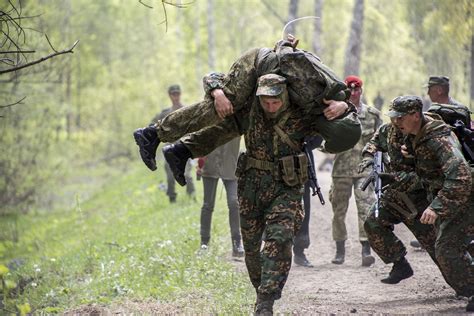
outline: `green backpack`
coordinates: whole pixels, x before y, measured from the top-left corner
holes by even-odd
[[[474,132],[471,128],[471,124],[470,111],[466,106],[458,104],[459,105],[433,103],[428,110],[429,113],[437,113],[443,120],[443,121],[453,127],[454,131],[462,146],[462,152],[467,161],[472,165],[474,164]]]

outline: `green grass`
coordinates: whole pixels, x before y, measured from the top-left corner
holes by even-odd
[[[166,194],[158,188],[158,182],[164,182],[163,172],[150,173],[141,166],[124,174],[114,177],[88,200],[81,201],[79,191],[76,196],[75,207],[66,210],[38,211],[25,215],[3,217],[0,226],[0,264],[6,265],[14,259],[21,261],[20,267],[9,271],[2,279],[17,288],[7,291],[3,285],[5,311],[18,311],[21,304],[29,303],[32,311],[45,312],[59,312],[92,303],[105,306],[118,305],[125,301],[161,302],[174,305],[180,310],[207,313],[249,313],[255,295],[246,274],[237,271],[227,259],[231,249],[225,195],[219,192],[214,215],[211,247],[206,255],[196,255],[199,244],[199,224],[200,202],[193,201],[186,196],[184,188],[178,187],[178,203],[169,204]],[[202,183],[196,182],[198,201],[202,200]]]

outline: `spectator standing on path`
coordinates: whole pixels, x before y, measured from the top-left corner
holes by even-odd
[[[218,181],[221,179],[225,188],[229,215],[229,221],[232,245],[232,257],[244,257],[244,252],[241,240],[239,213],[239,206],[237,194],[237,178],[235,174],[240,145],[240,136],[231,141],[217,148],[207,156],[198,159],[198,166],[197,173],[202,176],[203,190],[203,204],[201,210],[200,224],[201,246],[201,250],[207,250],[211,235],[211,228],[212,216],[214,209],[216,197]]]
[[[369,187],[364,191],[360,190],[360,185],[368,175],[368,170],[362,174],[358,174],[358,166],[361,161],[361,153],[365,145],[371,138],[381,124],[380,112],[376,109],[369,106],[361,102],[361,98],[363,91],[363,82],[358,76],[349,76],[344,80],[351,92],[350,100],[355,106],[361,123],[362,131],[361,137],[353,148],[341,153],[336,154],[332,174],[332,183],[329,196],[333,211],[333,215],[332,230],[333,238],[336,243],[336,253],[335,257],[331,262],[335,264],[343,264],[345,259],[345,242],[347,239],[347,232],[345,220],[352,191],[354,191],[358,214],[359,239],[362,246],[362,266],[369,266],[374,263],[375,259],[371,254],[370,247],[363,225],[370,207],[375,202],[375,197],[373,189]]]
[[[183,107],[181,103],[181,89],[179,85],[175,84],[176,85],[171,85],[168,89],[168,94],[170,99],[172,103],[171,107],[165,109],[161,112],[156,115],[152,120],[152,124],[154,124],[161,120],[169,114]],[[165,170],[167,178],[167,194],[169,198],[170,203],[175,203],[177,195],[175,188],[175,180],[172,172],[170,168],[168,163],[165,163]],[[195,190],[194,185],[191,174],[192,168],[191,161],[187,161],[186,167],[185,176],[187,180],[186,191],[189,196],[193,197]]]

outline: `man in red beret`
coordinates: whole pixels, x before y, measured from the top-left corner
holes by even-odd
[[[359,240],[362,246],[362,266],[369,266],[374,263],[375,259],[371,254],[370,246],[363,226],[366,215],[375,200],[375,196],[373,190],[368,188],[364,191],[360,190],[360,185],[369,174],[369,170],[361,174],[358,173],[358,166],[360,162],[361,153],[364,146],[371,138],[382,122],[380,116],[380,112],[374,108],[362,103],[361,98],[363,91],[363,81],[357,76],[352,75],[345,78],[345,82],[351,92],[350,100],[356,107],[362,128],[362,135],[360,139],[352,149],[336,154],[332,174],[333,180],[330,191],[330,200],[333,210],[332,234],[336,244],[336,254],[331,263],[340,264],[344,263],[345,255],[345,242],[347,239],[347,232],[345,223],[345,219],[350,198],[353,190],[354,192],[358,213]]]

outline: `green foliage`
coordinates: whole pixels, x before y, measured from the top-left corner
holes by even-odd
[[[17,212],[35,204],[46,207],[51,200],[51,186],[68,180],[65,176],[75,169],[94,165],[102,161],[136,158],[131,132],[136,128],[146,125],[155,114],[170,104],[166,91],[170,84],[179,83],[183,89],[183,102],[188,105],[202,98],[201,77],[211,70],[226,72],[234,60],[246,50],[258,46],[272,46],[280,37],[288,12],[288,1],[271,2],[273,13],[259,0],[233,1],[215,0],[212,12],[208,14],[208,1],[196,1],[183,8],[167,5],[167,30],[162,22],[165,18],[160,1],[148,1],[153,10],[135,1],[63,1],[43,0],[39,1],[22,1],[23,16],[42,16],[35,18],[22,20],[23,26],[40,31],[32,32],[27,29],[24,48],[37,50],[35,54],[27,55],[30,61],[51,53],[51,48],[42,34],[47,34],[56,49],[68,48],[76,39],[81,41],[72,54],[58,57],[15,74],[3,75],[0,93],[8,104],[27,96],[23,104],[0,110],[0,142],[5,149],[0,154],[0,169],[5,176],[0,179],[0,213]],[[383,1],[370,0],[365,3],[365,14],[361,74],[365,82],[365,96],[370,103],[379,90],[387,102],[399,94],[425,94],[422,85],[430,74],[444,74],[452,77],[454,97],[467,104],[468,96],[469,42],[472,35],[472,3],[468,1],[423,0]],[[338,73],[342,74],[352,12],[353,0],[326,0],[319,14],[322,19],[322,60]],[[302,20],[295,24],[301,48],[311,50],[314,20]],[[212,18],[215,31],[216,54],[215,69],[211,69],[208,62],[208,16]],[[298,16],[314,15],[314,0],[300,0]]]
[[[90,303],[112,304],[127,300],[149,301],[153,300],[174,305],[177,310],[184,311],[188,308],[205,313],[221,312],[225,313],[248,312],[253,296],[245,273],[236,272],[234,267],[222,259],[230,253],[231,246],[225,209],[225,198],[218,198],[217,205],[214,217],[213,241],[208,253],[198,256],[199,238],[198,228],[200,203],[186,199],[184,188],[180,188],[178,203],[170,206],[164,192],[158,189],[156,174],[146,174],[142,167],[114,180],[89,200],[83,202],[77,197],[75,209],[42,213],[38,215],[26,215],[19,220],[19,229],[23,231],[22,236],[15,246],[2,253],[0,262],[6,263],[15,258],[22,258],[24,264],[10,271],[0,264],[0,277],[12,281],[15,294],[4,301],[6,309],[13,309],[16,305],[28,303],[35,312],[59,312]],[[164,176],[160,172],[158,182],[164,181]]]

